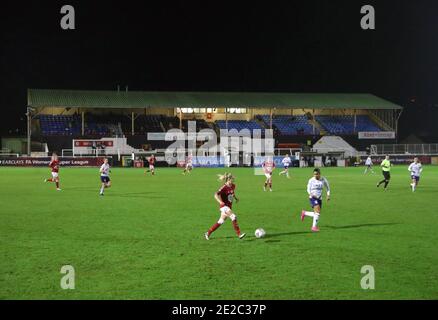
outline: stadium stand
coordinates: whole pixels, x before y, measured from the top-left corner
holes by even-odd
[[[39,115],[39,121],[42,135],[47,136],[76,136],[81,134],[81,117],[78,115]],[[119,121],[117,117],[113,116],[98,116],[90,114],[87,114],[87,119],[85,126],[84,134],[90,136],[118,136],[122,134],[118,123]]]
[[[272,125],[278,130],[281,135],[313,135],[313,128],[312,124],[308,121],[307,117],[303,115],[297,116],[275,115],[272,120]],[[270,123],[270,115],[262,115],[258,116],[265,124],[269,129]],[[319,135],[319,130],[315,128],[315,134]]]
[[[40,115],[38,117],[40,125],[42,135],[49,136],[61,135],[62,136],[70,136],[79,135],[81,132],[81,119],[79,115]]]
[[[143,135],[149,132],[162,132],[161,124],[161,120],[163,116],[159,115],[139,115],[134,119],[135,127],[134,133]],[[132,126],[132,121],[129,117],[125,116],[120,116],[123,117],[123,121],[121,124],[124,135],[131,135],[132,131],[131,124]]]
[[[354,123],[354,115],[332,116],[322,115],[318,115],[314,117],[326,131],[331,134],[341,134],[339,135],[348,134],[353,134],[360,131],[381,131],[381,128],[376,124],[366,115],[360,115],[356,116],[356,129]]]
[[[370,94],[332,94],[225,92],[133,92],[28,89],[28,118],[31,130],[27,131],[29,141],[33,138],[49,144],[49,150],[71,149],[72,139],[98,139],[106,137],[126,137],[136,145],[155,145],[154,141],[148,141],[147,132],[164,132],[173,128],[188,129],[188,121],[196,119],[198,131],[204,128],[225,129],[227,125],[224,119],[228,119],[228,129],[234,129],[238,131],[260,129],[264,132],[270,125],[270,117],[267,113],[272,113],[272,125],[276,144],[297,143],[310,147],[319,136],[332,135],[340,135],[349,143],[361,149],[373,142],[369,139],[359,139],[357,132],[364,131],[393,131],[397,134],[397,123],[402,107]],[[226,111],[238,107],[245,110],[241,113]],[[220,106],[206,113],[208,106]],[[28,155],[31,151],[31,144],[28,144]],[[194,112],[180,111],[185,108]]]
[[[256,129],[260,129],[263,133],[264,129],[255,121],[235,120],[228,120],[228,130],[235,129],[238,131],[240,131],[244,129],[248,129],[251,131]],[[225,129],[227,128],[225,120],[218,120],[217,122],[216,120],[216,125],[221,129]]]

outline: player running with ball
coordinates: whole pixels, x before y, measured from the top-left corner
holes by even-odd
[[[101,183],[100,195],[103,196],[104,194],[104,190],[105,188],[109,188],[111,187],[111,183],[109,175],[110,171],[110,168],[107,157],[106,159],[105,157],[104,162],[100,168],[100,174],[102,185]]]
[[[50,169],[51,167],[51,172],[52,178],[46,179],[45,178],[44,182],[55,182],[57,191],[61,191],[59,184],[59,167],[60,163],[58,159],[58,157],[56,153],[53,153],[49,165]]]
[[[321,211],[322,205],[322,198],[323,188],[326,187],[327,201],[331,200],[330,199],[330,187],[328,182],[326,178],[321,176],[320,169],[315,168],[313,172],[313,176],[308,182],[307,188],[307,192],[309,195],[309,200],[310,204],[313,209],[313,212],[302,210],[301,215],[301,219],[303,222],[306,216],[313,218],[313,222],[312,226],[311,231],[316,232],[320,231],[317,226],[319,219]]]
[[[227,218],[231,219],[234,229],[239,239],[244,238],[246,234],[241,232],[237,221],[237,217],[232,210],[232,203],[235,198],[237,204],[238,200],[239,201],[235,194],[235,189],[234,178],[230,173],[226,173],[223,175],[219,175],[219,179],[226,182],[214,195],[215,200],[219,203],[220,207],[220,218],[204,235],[206,240],[210,239],[211,234],[223,224]]]
[[[408,170],[411,174],[411,182],[412,192],[415,192],[416,188],[418,185],[420,178],[421,173],[423,170],[422,166],[418,159],[418,157],[414,157],[414,162],[409,165]]]

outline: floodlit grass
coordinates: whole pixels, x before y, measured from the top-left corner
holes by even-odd
[[[393,167],[391,184],[387,193],[375,185],[382,178],[380,173],[364,175],[363,168],[329,168],[321,170],[332,186],[332,201],[324,203],[320,221],[321,233],[310,233],[311,220],[300,221],[301,208],[309,209],[306,188],[307,181],[311,176],[311,169],[292,169],[292,178],[279,177],[277,169],[274,175],[274,192],[262,192],[264,176],[255,176],[252,169],[232,168],[231,172],[236,176],[237,193],[241,201],[234,205],[242,231],[247,233],[247,238],[238,240],[229,220],[213,234],[209,242],[202,235],[219,217],[218,206],[212,195],[221,186],[215,177],[225,169],[195,169],[191,175],[183,176],[180,169],[157,168],[157,176],[144,176],[141,169],[112,168],[113,187],[101,198],[98,193],[100,181],[97,168],[61,168],[61,191],[57,192],[54,185],[42,181],[50,174],[46,168],[0,168],[0,299],[438,299],[438,278],[436,270],[438,263],[438,213],[436,200],[438,192],[438,167],[425,167],[418,191],[412,194],[409,185],[409,174],[405,166]],[[60,289],[62,265],[73,265],[76,275],[75,290]],[[369,264],[375,268],[375,290],[362,290],[360,268]],[[253,234],[257,227],[265,228],[267,235],[264,239],[256,239]]]

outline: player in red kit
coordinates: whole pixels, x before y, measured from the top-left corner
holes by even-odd
[[[154,168],[156,160],[155,156],[152,154],[150,158],[148,160],[149,166],[149,170],[147,170],[143,173],[146,174],[147,172],[151,172],[152,176],[153,175],[155,174],[155,170]]]
[[[262,165],[263,171],[265,175],[266,179],[264,185],[264,191],[266,191],[266,187],[269,186],[270,191],[272,192],[272,178],[273,172],[275,168],[275,164],[271,157],[265,160]]]
[[[60,191],[61,190],[59,186],[59,167],[60,161],[59,163],[58,157],[56,153],[53,153],[52,156],[49,166],[51,168],[51,172],[52,178],[46,179],[43,181],[48,182],[55,182],[56,186],[56,190]]]
[[[193,155],[189,154],[186,159],[186,163],[185,168],[182,174],[185,175],[187,173],[191,173],[192,169],[193,169],[192,156]]]
[[[232,208],[232,203],[234,199],[238,202],[238,199],[235,194],[235,184],[233,183],[234,177],[229,173],[224,174],[219,176],[220,180],[225,181],[225,184],[216,192],[214,196],[215,200],[219,203],[220,207],[220,218],[204,235],[206,240],[210,240],[210,235],[223,224],[228,217],[231,219],[234,229],[240,240],[247,234],[241,232],[239,226],[237,222],[237,216],[233,213]]]

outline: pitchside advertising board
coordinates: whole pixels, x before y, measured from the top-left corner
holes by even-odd
[[[196,167],[215,168],[224,167],[225,165],[225,161],[224,157],[220,156],[221,157],[215,156],[199,156],[197,157],[193,157],[192,162],[193,166]],[[185,167],[186,163],[185,161],[178,161],[177,164],[178,167]]]
[[[74,142],[74,146],[77,147],[101,147],[103,146],[108,147],[112,147],[114,146],[114,142],[111,140],[96,141],[94,140],[75,140]]]
[[[395,132],[389,131],[383,131],[381,132],[358,132],[358,138],[361,139],[395,139]]]
[[[214,156],[201,156],[199,157],[193,157],[192,163],[194,167],[206,167],[212,168],[223,167],[228,166],[226,162],[225,157],[221,156],[220,157]],[[267,158],[264,156],[255,156],[253,166],[256,167],[261,167],[263,163]],[[282,167],[282,160],[285,158],[282,156],[276,156],[272,157],[276,167]],[[185,161],[179,161],[177,164],[178,167],[185,167]],[[294,161],[294,156],[290,158]],[[239,164],[243,165],[242,163]]]
[[[29,167],[47,167],[51,161],[51,157],[42,157],[38,158],[26,157],[10,158],[12,157],[0,157],[0,166],[6,166]],[[59,157],[61,167],[97,167],[102,165],[104,157],[83,157],[73,158]]]
[[[413,155],[390,155],[390,160],[392,164],[402,164],[406,165],[412,163],[415,156]],[[438,157],[424,156],[418,156],[419,160],[422,164],[432,164],[432,158],[436,158]],[[371,155],[372,160],[375,166],[379,164],[384,160],[385,156],[375,156]],[[363,163],[364,163],[367,157],[368,156],[361,156],[361,159]]]
[[[257,156],[255,157],[254,158],[254,167],[261,167],[263,163],[266,159],[267,161],[267,157],[263,156]],[[273,156],[272,158],[274,162],[276,167],[283,167],[282,161],[284,158],[284,156]],[[296,160],[296,157],[292,156],[290,157],[292,161]]]

